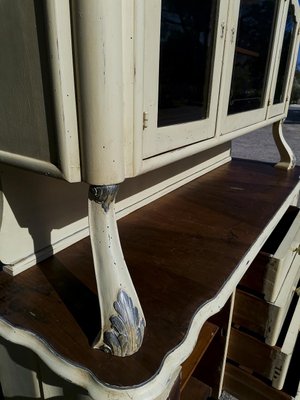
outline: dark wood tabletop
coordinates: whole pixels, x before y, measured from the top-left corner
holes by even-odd
[[[15,277],[10,276],[4,272],[0,272],[0,318],[15,326],[34,333],[45,341],[50,348],[65,359],[88,370],[102,382],[120,386],[138,385],[148,380],[157,373],[166,355],[179,345],[186,335],[193,316],[208,301],[215,297],[235,271],[241,261],[298,183],[300,171],[298,167],[288,172],[274,168],[270,164],[241,160],[235,160],[191,182],[121,219],[118,223],[121,241],[126,261],[141,302],[147,323],[143,345],[135,355],[122,359],[91,348],[91,344],[100,328],[99,309],[89,238],[82,240]]]

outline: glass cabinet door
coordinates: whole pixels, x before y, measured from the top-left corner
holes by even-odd
[[[295,0],[286,3],[286,8],[283,16],[282,25],[282,31],[277,53],[276,64],[274,72],[274,77],[271,89],[270,98],[270,103],[268,115],[269,118],[279,115],[285,112],[285,107],[287,100],[288,102],[290,76],[295,66],[297,53],[296,48],[298,45],[298,24],[296,16]]]
[[[209,138],[214,135],[220,77],[224,43],[228,1],[213,0],[209,1],[189,0],[185,1],[175,0],[154,0],[145,2],[145,34],[144,73],[144,104],[143,159]]]
[[[266,119],[267,106],[276,46],[281,25],[281,17],[285,2],[278,0],[241,0],[239,4],[235,1],[231,1],[231,9],[232,21],[229,25],[223,76],[222,81],[222,99],[219,128],[222,134],[238,130],[262,121]]]

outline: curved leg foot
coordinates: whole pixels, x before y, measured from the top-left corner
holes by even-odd
[[[296,159],[294,154],[292,150],[286,141],[283,135],[282,128],[282,120],[279,121],[273,124],[273,137],[277,147],[280,154],[280,162],[275,165],[276,168],[290,169],[294,168],[296,163]]]
[[[101,331],[95,341],[94,346],[112,354],[118,356],[128,356],[136,352],[141,346],[143,339],[145,325],[145,321],[138,297],[130,277],[123,255],[119,238],[114,209],[114,205],[116,194],[118,189],[118,185],[109,185],[105,186],[91,186],[89,192],[89,217],[90,233],[94,262],[95,271],[101,314]]]

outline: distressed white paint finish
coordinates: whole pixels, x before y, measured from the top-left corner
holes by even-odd
[[[265,120],[242,128],[220,136],[217,133],[217,136],[213,138],[205,140],[164,153],[141,161],[139,173],[144,173],[158,168],[187,157],[194,155],[198,153],[226,143],[238,137],[253,131],[254,130],[259,129],[272,124],[274,122],[286,117],[286,114],[282,116],[277,116],[269,120]]]
[[[282,286],[279,294],[275,302],[270,304],[270,310],[265,332],[265,342],[271,346],[275,346],[281,330],[283,323],[288,311],[289,307],[291,303],[294,292],[297,287],[300,276],[300,260],[298,256],[292,264],[288,274],[285,279]]]
[[[21,346],[17,346],[11,343],[4,341],[0,337],[0,381],[5,399],[14,398],[19,398],[40,399],[41,395],[38,372],[38,357],[33,352],[26,348]]]
[[[139,400],[165,400],[180,370],[180,366],[188,357],[191,353],[196,343],[200,331],[205,321],[211,316],[219,311],[225,304],[235,289],[237,285],[266,240],[286,211],[289,205],[292,204],[300,189],[299,183],[292,193],[291,193],[278,211],[275,217],[270,222],[241,262],[237,269],[224,285],[221,291],[198,311],[191,322],[189,330],[185,338],[182,342],[173,352],[169,353],[163,361],[161,367],[155,376],[149,381],[138,387],[133,387],[118,389],[114,387],[110,387],[104,383],[97,381],[91,373],[59,357],[39,338],[30,332],[26,332],[12,326],[0,318],[0,332],[3,337],[13,343],[20,344],[31,349],[54,371],[60,376],[86,389],[93,399],[101,398],[101,400],[126,400],[130,399]]]
[[[275,302],[285,278],[289,272],[292,262],[295,263],[300,264],[299,257],[297,250],[300,243],[300,214],[299,212],[290,228],[277,249],[274,255],[270,255],[270,261],[269,261],[263,288],[265,299],[269,302]]]
[[[58,376],[47,367],[32,350],[26,348],[4,340],[0,337],[0,380],[5,400],[13,398],[24,399],[44,399],[63,398],[77,400],[91,400],[86,391],[78,386],[64,380]]]
[[[55,100],[54,102],[55,124],[57,133],[58,149],[60,157],[60,167],[62,171],[64,179],[70,182],[79,182],[81,179],[79,147],[75,93],[74,71],[73,60],[71,31],[70,10],[69,0],[45,0],[46,18],[49,42],[49,55],[52,78],[53,91]]]
[[[299,43],[299,28],[300,24],[299,5],[297,0],[292,0],[286,3],[285,9],[283,15],[282,21],[281,36],[279,39],[279,47],[277,51],[276,59],[274,65],[273,81],[269,97],[270,101],[270,105],[268,111],[268,118],[285,113],[286,110],[289,104],[292,87],[294,79],[294,73],[296,65],[298,53]],[[285,75],[284,86],[283,99],[282,103],[277,104],[273,104],[277,80],[280,59],[281,53],[281,44],[284,36],[284,32],[286,20],[288,9],[290,3],[293,5],[293,8],[295,20],[295,29],[293,33],[292,42],[290,52],[288,56],[289,58],[287,66],[287,71],[285,71],[286,77]]]
[[[150,5],[144,2],[137,2],[135,9],[135,30],[136,34],[135,49],[135,68],[134,105],[135,109],[134,124],[135,128],[134,145],[134,174],[140,174],[168,164],[174,161],[194,154],[230,140],[249,132],[285,118],[288,111],[288,101],[280,112],[267,115],[267,107],[270,91],[277,82],[273,75],[280,44],[280,38],[283,34],[284,25],[282,21],[287,10],[288,2],[280,1],[279,14],[275,32],[275,39],[271,54],[271,67],[267,82],[263,108],[227,117],[228,101],[231,78],[239,6],[239,2],[230,1],[228,11],[225,2],[221,2],[222,6],[219,11],[219,21],[222,23],[215,28],[221,30],[223,25],[226,33],[225,42],[225,48],[222,60],[221,81],[219,89],[219,94],[216,100],[218,104],[218,120],[215,128],[215,137],[210,137],[210,132],[216,121],[210,120],[209,125],[205,127],[206,140],[201,135],[201,127],[197,128],[198,139],[194,137],[193,130],[198,122],[178,126],[158,128],[156,124],[157,106],[158,69],[153,67],[153,62],[145,62],[150,59],[155,61],[154,65],[158,66],[159,31],[159,18],[154,22],[154,16],[159,14],[160,4],[159,0]],[[292,54],[292,60],[288,73],[288,84],[287,95],[291,90],[297,55],[297,44],[299,39],[295,39]],[[148,126],[141,135],[143,124],[143,111],[148,112]],[[295,7],[295,17],[299,22],[299,4],[293,0]],[[142,96],[144,107],[141,106],[142,101],[136,101]],[[233,41],[229,40],[234,29]],[[140,49],[149,50],[144,54]],[[141,41],[145,34],[145,42]],[[221,39],[217,46],[221,46]],[[223,49],[218,54],[223,54]],[[154,29],[155,23],[158,29]],[[184,125],[188,125],[186,131]]]
[[[45,2],[45,18],[41,23],[45,24],[45,42],[41,44],[42,48],[49,50],[44,61],[43,52],[37,52],[35,63],[30,59],[31,53],[38,39],[31,39],[27,31],[27,36],[19,38],[20,47],[17,52],[23,51],[24,63],[29,63],[28,70],[24,67],[24,76],[18,65],[11,65],[7,61],[6,70],[12,69],[13,82],[16,81],[16,85],[12,90],[11,103],[3,103],[8,117],[7,129],[11,129],[14,135],[8,151],[2,144],[0,152],[0,161],[6,163],[56,177],[63,178],[70,182],[77,182],[81,181],[75,93],[75,87],[73,73],[73,61],[69,5],[68,0],[50,1]],[[45,61],[50,68],[50,75],[49,80],[51,81],[50,94],[43,91],[42,82],[44,78],[40,66]],[[52,156],[45,159],[42,152],[48,141],[53,143],[57,157],[52,163]],[[32,148],[36,147],[36,154],[20,150],[28,138],[32,143]],[[26,21],[30,30],[36,35],[36,22],[34,19]],[[21,5],[26,10],[30,8],[34,9],[33,2],[27,2]],[[43,124],[45,131],[45,142],[41,142],[39,138]],[[34,85],[35,79],[40,74],[41,85]],[[23,106],[14,101],[19,98],[24,98]],[[15,22],[12,17],[11,26],[17,23],[17,13]],[[49,104],[49,94],[51,104],[53,99],[53,111]],[[37,110],[35,102],[42,107]],[[15,50],[10,47],[10,56]],[[32,122],[31,114],[33,115],[36,123]],[[26,112],[30,115],[27,121]],[[45,105],[43,105],[43,95],[45,99]],[[44,106],[45,116],[42,111]],[[46,120],[51,120],[50,125]],[[47,86],[47,82],[43,83]]]
[[[82,388],[61,378],[56,374],[52,371],[39,359],[39,374],[38,378],[40,389],[43,395],[42,398],[43,400],[57,398],[63,399],[82,400],[92,400],[86,391]]]
[[[88,235],[87,222],[87,196],[88,186],[83,183],[70,184],[62,180],[53,179],[23,169],[19,169],[6,165],[0,165],[0,172],[1,185],[0,194],[2,200],[0,206],[1,223],[0,236],[0,260],[10,274],[16,274],[35,264],[37,260],[43,259]]]
[[[279,115],[284,113],[286,100],[286,92],[288,84],[289,75],[287,74],[285,78],[284,87],[285,92],[283,96],[283,102],[279,104],[273,104],[276,87],[277,80],[278,76],[280,61],[285,30],[285,25],[288,13],[289,6],[290,2],[286,0],[283,7],[282,16],[279,22],[281,26],[279,31],[278,40],[278,45],[275,56],[271,88],[270,89],[270,93],[268,97],[269,102],[268,106],[267,117],[269,118],[273,116]],[[292,58],[293,51],[288,55]]]
[[[226,130],[221,117],[216,128],[216,114],[221,115],[223,110],[227,111],[228,86],[230,82],[234,45],[231,41],[231,30],[237,28],[238,2],[230,0],[230,8],[227,0],[220,3],[216,25],[215,61],[212,66],[214,77],[210,94],[209,117],[203,121],[177,126],[158,129],[155,124],[157,101],[157,86],[158,72],[149,59],[158,64],[159,32],[153,28],[155,22],[159,25],[160,1],[150,2],[95,0],[71,0],[72,35],[74,50],[72,55],[69,1],[46,0],[47,27],[51,60],[51,67],[55,97],[55,118],[58,137],[58,147],[62,166],[58,167],[48,163],[0,151],[0,158],[5,162],[73,181],[79,180],[77,117],[75,105],[73,67],[73,55],[75,60],[79,126],[81,134],[81,157],[85,180],[92,184],[111,184],[162,166],[204,150],[285,117],[287,112],[287,106],[272,118],[265,119],[265,109],[235,116],[237,123],[232,124],[227,117],[230,127]],[[296,48],[298,42],[295,38],[295,46],[290,69],[288,92],[292,89],[292,74],[296,61]],[[143,111],[148,111],[150,125],[142,135]],[[279,22],[275,42],[279,44],[284,26],[279,30]],[[288,6],[281,0],[279,13],[281,17]],[[152,157],[143,161],[143,148],[147,152],[151,151]],[[299,20],[299,5],[293,0],[297,20]],[[278,55],[275,45],[271,57],[275,60]],[[218,138],[224,129],[227,133],[225,138]],[[268,88],[272,77],[269,73]],[[154,34],[156,40],[150,40]],[[275,86],[275,77],[271,84]],[[155,80],[150,79],[155,73]]]
[[[280,120],[273,124],[273,129],[272,129],[274,140],[278,149],[280,156],[280,162],[276,164],[277,169],[278,168],[287,169],[291,169],[295,167],[296,163],[296,159],[294,154],[292,150],[286,141],[283,135],[282,124],[282,120]]]
[[[2,220],[0,234],[0,259],[4,266],[5,271],[13,275],[20,273],[53,254],[89,235],[86,203],[87,185],[83,183],[71,185],[61,180],[56,180],[27,171],[2,165],[0,170],[2,185],[2,192],[0,205]],[[226,143],[185,159],[135,178],[125,182],[121,185],[116,206],[116,215],[118,219],[162,196],[221,165],[230,161],[230,144]],[[59,196],[53,196],[52,193],[59,193]],[[22,197],[22,201],[16,201]]]
[[[126,118],[132,118],[132,114],[126,112],[132,107],[127,103],[132,101],[132,95],[127,96],[128,90],[133,90],[129,82],[133,80],[130,74],[133,57],[130,53],[133,38],[127,25],[133,23],[132,16],[128,16],[127,7],[131,7],[131,1],[103,0],[71,0],[74,41],[79,123],[81,142],[81,153],[83,169],[83,179],[92,185],[102,185],[122,182],[125,176],[124,153],[125,135],[131,133],[126,131],[131,125]]]
[[[94,346],[115,355],[124,357],[134,353],[141,347],[143,338],[145,325],[145,320],[139,300],[129,274],[126,263],[123,256],[119,238],[114,207],[115,205],[115,198],[118,187],[116,184],[109,186],[94,186],[90,187],[89,196],[89,217],[90,233],[100,308],[101,316],[101,330],[98,337],[95,341]]]

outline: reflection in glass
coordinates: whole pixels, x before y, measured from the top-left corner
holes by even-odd
[[[209,91],[211,61],[213,44],[213,35],[215,11],[215,1],[183,0],[162,0],[159,79],[158,126],[163,126],[193,121],[206,118],[208,112],[207,107]]]
[[[284,100],[284,95],[286,83],[285,81],[287,69],[289,64],[289,60],[290,48],[292,44],[292,40],[295,27],[295,23],[293,10],[293,6],[290,4],[286,23],[284,36],[282,48],[280,61],[278,74],[275,92],[273,103],[274,104],[282,103]]]
[[[260,108],[263,104],[265,87],[268,69],[268,60],[272,42],[272,37],[277,1],[271,0],[241,0],[239,15],[239,20],[233,70],[232,76],[228,114],[233,114],[241,112]]]

